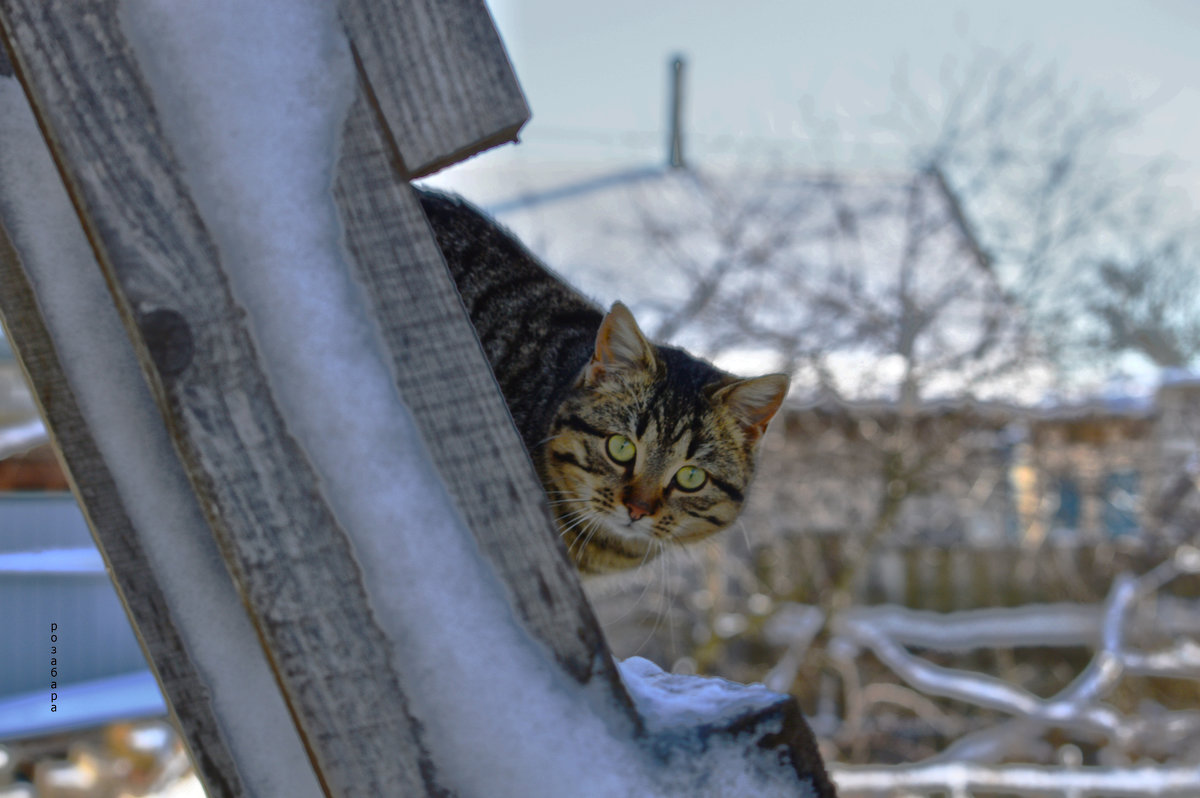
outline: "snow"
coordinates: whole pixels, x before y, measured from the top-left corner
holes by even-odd
[[[718,725],[759,709],[763,709],[778,702],[782,696],[760,684],[744,685],[719,678],[710,678],[668,673],[649,660],[639,657],[630,657],[619,664],[622,680],[646,721],[648,730],[654,732],[680,728],[689,728],[703,724]]]
[[[25,575],[98,574],[106,574],[106,569],[103,560],[95,548],[74,548],[72,549],[52,549],[29,552],[18,552],[0,553],[0,575],[20,574]]]
[[[1011,794],[1116,798],[1144,798],[1151,795],[1160,798],[1194,798],[1200,785],[1195,766],[1163,767],[1159,766],[1059,768],[1031,765],[982,765],[960,762],[932,762],[891,767],[887,769],[846,766],[839,768],[837,776],[838,787],[845,795],[912,795],[927,794],[972,795],[977,790],[985,794]]]
[[[0,460],[11,456],[25,452],[50,440],[43,423],[39,417],[30,420],[0,429]]]
[[[667,768],[660,773],[655,792],[633,792],[629,795],[700,796],[777,796],[781,798],[807,798],[815,795],[815,789],[788,776],[787,769],[778,766],[777,752],[754,748],[745,735],[728,739],[709,732],[736,725],[737,721],[775,705],[785,697],[759,684],[745,685],[718,678],[667,673],[645,658],[631,657],[618,664],[622,679],[650,734],[649,746],[667,759]],[[780,731],[767,725],[758,732]]]
[[[355,89],[353,61],[334,7],[311,0],[247,4],[226,0],[201,4],[127,0],[122,17],[151,85],[165,128],[197,205],[216,241],[236,299],[243,305],[275,396],[356,553],[378,622],[388,635],[410,706],[447,788],[461,796],[540,796],[795,795],[795,785],[736,784],[747,768],[742,744],[696,743],[717,758],[695,756],[664,770],[660,754],[636,740],[618,712],[564,676],[513,618],[504,590],[484,562],[431,464],[410,415],[398,395],[358,285],[348,275],[337,212],[330,190],[340,130]],[[687,690],[637,664],[628,668],[646,712],[674,729],[680,717],[699,717],[733,691],[727,687]],[[757,752],[762,767],[770,767],[771,753]]]
[[[412,419],[399,398],[358,289],[347,276],[336,209],[329,190],[340,125],[353,95],[353,64],[332,8],[323,4],[289,2],[192,6],[185,14],[158,4],[140,18],[139,53],[159,67],[150,78],[198,205],[215,236],[237,297],[244,304],[277,400],[323,482],[335,514],[352,541],[381,624],[389,634],[411,704],[450,788],[460,795],[570,795],[583,773],[598,796],[623,794],[622,778],[594,764],[623,758],[619,743],[515,625],[500,585],[475,553],[473,542],[429,462]],[[593,763],[556,767],[584,749],[592,752]],[[580,718],[564,729],[563,718]]]

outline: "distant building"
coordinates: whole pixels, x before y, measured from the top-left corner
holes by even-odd
[[[1111,541],[1165,549],[1194,535],[1200,521],[1200,379],[1166,382],[1150,400],[1030,409],[1004,404],[963,401],[927,404],[906,415],[893,403],[829,402],[785,408],[778,431],[767,439],[747,526],[770,535],[870,535],[874,525],[885,519],[889,545],[979,546],[986,547],[1089,544]]]
[[[69,487],[39,418],[38,411],[7,340],[0,336],[0,493],[19,491],[67,491]]]
[[[63,492],[69,491],[69,484],[51,445],[47,443],[42,443],[26,451],[0,460],[0,493],[23,492],[40,492],[44,491]]]

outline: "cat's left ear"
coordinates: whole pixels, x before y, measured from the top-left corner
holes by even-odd
[[[765,376],[739,380],[718,390],[713,396],[714,403],[723,404],[742,425],[747,432],[756,438],[764,433],[769,422],[777,412],[787,394],[791,379],[786,374],[771,374]]]
[[[656,372],[658,360],[654,347],[641,332],[632,314],[624,304],[616,301],[598,329],[593,357],[586,370],[586,380],[593,385],[606,376],[641,371]]]

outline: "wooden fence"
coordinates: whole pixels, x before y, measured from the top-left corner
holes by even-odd
[[[1164,547],[1120,546],[1110,543],[1082,543],[1070,545],[1014,546],[879,546],[868,554],[870,565],[861,571],[853,592],[855,605],[896,604],[911,608],[945,612],[1065,601],[1092,603],[1102,600],[1116,576],[1123,573],[1142,574],[1171,556]],[[807,535],[787,538],[773,545],[777,559],[799,594],[788,596],[802,602],[815,604],[831,586],[834,575],[862,552],[837,535]],[[1200,594],[1200,581],[1185,576],[1172,587],[1179,596],[1193,597]]]

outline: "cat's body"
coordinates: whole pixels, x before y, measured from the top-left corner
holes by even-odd
[[[526,448],[530,452],[573,559],[583,573],[600,573],[638,566],[660,553],[665,545],[700,540],[729,525],[739,512],[753,471],[755,445],[786,393],[788,379],[780,374],[742,381],[677,348],[652,344],[643,337],[628,310],[618,303],[607,315],[543,266],[517,240],[462,200],[421,190],[418,194]]]

